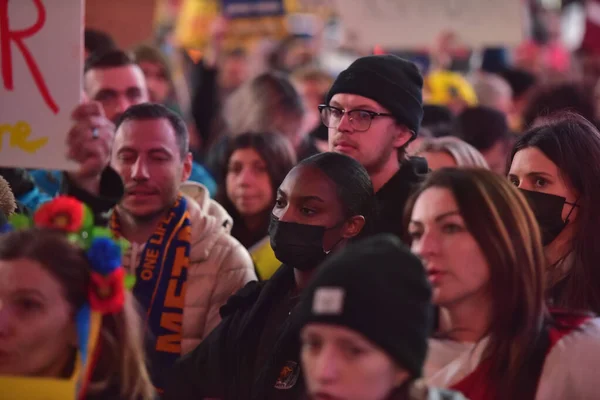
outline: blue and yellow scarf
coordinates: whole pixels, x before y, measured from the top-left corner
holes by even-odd
[[[146,244],[135,272],[136,282],[133,288],[133,295],[146,313],[145,322],[146,331],[152,335],[152,350],[148,355],[152,380],[158,391],[162,389],[166,371],[174,364],[181,352],[182,324],[187,272],[189,264],[191,233],[191,227],[186,198],[180,195],[171,210],[158,226]],[[120,235],[120,226],[117,213],[113,213],[110,224],[112,230],[115,235]]]

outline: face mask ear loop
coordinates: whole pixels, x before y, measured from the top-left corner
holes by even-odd
[[[346,238],[340,237],[340,239],[333,245],[329,251],[327,251],[323,248],[324,253],[328,255],[334,249]],[[347,222],[345,221],[341,221],[341,222],[331,227],[326,229],[326,231],[333,230],[331,229],[336,229],[342,226]]]
[[[333,245],[329,251],[327,251],[323,250],[327,255],[341,243],[345,238],[341,237],[340,238],[334,245]]]
[[[569,224],[570,220],[571,219],[569,219],[572,213],[575,208],[575,207],[579,207],[578,203],[577,205],[579,199],[578,199],[573,203],[568,203],[566,204],[571,204],[571,209],[568,214],[565,221],[565,226]]]

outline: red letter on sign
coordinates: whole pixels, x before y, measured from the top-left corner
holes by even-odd
[[[41,0],[33,0],[38,11],[38,18],[34,25],[29,28],[18,31],[11,31],[9,26],[8,7],[8,0],[0,0],[0,47],[2,76],[5,88],[12,91],[14,86],[13,82],[12,67],[12,57],[10,45],[12,40],[16,44],[25,60],[37,87],[49,108],[56,114],[60,110],[52,97],[36,63],[28,48],[24,45],[23,40],[28,37],[32,36],[41,30],[45,23],[46,19],[46,12]]]

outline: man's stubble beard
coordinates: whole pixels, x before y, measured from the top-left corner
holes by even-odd
[[[134,224],[142,226],[151,223],[155,222],[160,217],[162,217],[171,209],[172,205],[166,206],[162,208],[152,212],[145,214],[138,214],[128,209],[122,205],[119,205],[118,209],[122,213],[126,215]]]
[[[383,152],[379,154],[379,155],[374,161],[369,163],[369,165],[363,165],[369,174],[372,175],[380,172],[386,166],[389,161],[390,157],[398,158],[397,157],[398,148],[393,147],[393,141],[389,141],[391,142],[384,147]]]

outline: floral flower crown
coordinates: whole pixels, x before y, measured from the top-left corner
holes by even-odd
[[[45,203],[34,213],[33,218],[20,214],[15,214],[9,217],[9,223],[0,229],[0,233],[8,231],[26,229],[37,227],[55,229],[66,233],[68,239],[86,251],[86,255],[90,263],[92,284],[90,288],[89,300],[93,310],[101,312],[102,314],[118,312],[122,308],[124,296],[123,289],[132,287],[135,282],[135,277],[131,275],[125,276],[122,266],[121,254],[129,248],[129,242],[122,238],[116,238],[107,227],[94,226],[94,215],[88,206],[72,197],[66,196],[59,196],[49,202]]]
[[[107,227],[94,226],[93,212],[85,204],[72,197],[60,196],[49,202],[45,203],[34,213],[33,218],[20,214],[10,215],[8,223],[0,227],[0,234],[11,231],[29,229],[35,227],[54,229],[64,232],[69,240],[84,249],[91,268],[91,278],[88,290],[88,302],[78,310],[75,318],[78,332],[80,359],[85,371],[79,379],[80,387],[78,391],[80,395],[84,393],[99,352],[98,339],[103,315],[119,313],[123,308],[125,301],[125,290],[133,288],[135,277],[131,275],[126,275],[122,266],[122,254],[130,245],[124,238],[117,239]]]

